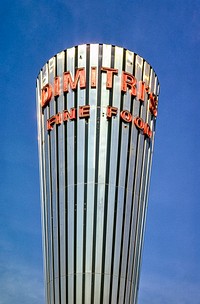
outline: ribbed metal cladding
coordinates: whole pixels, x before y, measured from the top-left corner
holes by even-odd
[[[116,46],[101,44],[88,44],[74,47],[59,53],[50,59],[41,70],[37,79],[37,105],[39,150],[41,185],[41,197],[43,232],[43,242],[46,296],[46,303],[51,304],[101,304],[132,304],[137,302],[137,296],[140,267],[150,174],[154,141],[156,117],[150,110],[151,94],[157,97],[159,92],[159,84],[156,74],[148,63],[138,55],[128,50]],[[138,90],[141,83],[145,85],[144,100],[139,100],[138,94],[131,94],[131,79],[127,80],[127,91],[122,90],[122,80],[124,72],[133,76],[138,80],[134,90]],[[133,122],[138,116],[141,121],[149,125],[152,131],[152,136],[148,136]],[[85,71],[85,86],[80,87],[81,78],[74,81],[77,69]],[[69,90],[63,89],[65,72],[70,72],[74,85],[68,82]],[[79,107],[88,105],[89,117],[79,117]],[[109,117],[108,112],[109,106],[117,112]],[[108,77],[109,71],[101,68],[113,68],[116,72],[110,72],[111,78]],[[68,111],[68,115],[65,121],[59,120]],[[52,118],[49,131],[46,123]],[[42,94],[47,103],[42,105]],[[76,114],[72,118],[73,107]],[[125,120],[121,112],[125,111]],[[131,117],[132,121],[126,121]]]

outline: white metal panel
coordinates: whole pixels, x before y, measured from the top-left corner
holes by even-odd
[[[95,256],[95,273],[100,274],[102,273],[102,257],[103,235],[104,222],[105,202],[105,183],[106,169],[107,139],[107,131],[108,125],[106,117],[106,107],[109,102],[109,91],[106,87],[107,75],[104,73],[102,73],[101,78],[101,97],[100,118],[99,116],[100,122],[99,147],[98,172],[98,181],[97,204],[96,227],[96,246],[95,251],[96,249]],[[111,61],[111,45],[103,45],[102,64],[103,67],[110,67]],[[94,300],[96,304],[100,303],[100,293],[101,285],[99,281],[101,277],[99,275],[97,281],[97,277],[95,277]]]
[[[42,78],[42,73],[40,70],[40,72],[37,79],[36,86],[36,97],[37,115],[38,137],[38,150],[39,160],[40,180],[40,184],[41,192],[40,190],[41,198],[41,219],[42,225],[43,243],[42,241],[43,247],[43,256],[47,257],[48,255],[48,232],[47,213],[47,209],[46,202],[47,204],[46,193],[46,185],[45,166],[44,135],[44,116],[42,112],[41,105],[41,100]],[[44,259],[44,273],[45,281],[49,283],[49,275],[48,258]],[[48,286],[49,285],[45,284],[45,297],[47,302],[49,299],[49,293]]]
[[[85,119],[78,119],[77,122],[77,182],[77,210],[76,214],[77,218],[76,221],[77,225],[76,232],[76,299],[77,303],[81,303],[82,301],[83,271],[83,243],[84,221],[84,183],[85,169],[86,171],[85,164]],[[82,45],[78,47],[77,54],[78,58],[77,60],[78,64],[78,68],[86,67],[86,45]],[[78,85],[77,92],[77,112],[80,105],[81,106],[85,106],[85,101],[86,95],[85,90],[80,89]]]
[[[61,124],[57,129],[57,141],[58,148],[57,152],[58,172],[58,203],[57,207],[59,210],[59,256],[60,278],[60,300],[61,304],[66,304],[66,245],[66,206],[65,183],[65,129],[65,125]],[[65,102],[63,93],[61,88],[63,84],[62,80],[62,76],[64,71],[65,57],[65,53],[64,51],[57,54],[56,59],[56,76],[60,77],[60,93],[58,97],[56,97],[57,109],[57,113],[62,113],[65,107]]]
[[[48,241],[48,254],[47,258],[48,270],[47,275],[49,280],[48,297],[51,304],[55,303],[54,302],[54,290],[53,277],[54,273],[53,264],[53,229],[51,220],[52,218],[52,205],[51,184],[51,170],[50,161],[51,163],[50,154],[50,143],[49,136],[47,132],[45,132],[45,136],[44,140],[45,146],[45,158],[46,164],[45,168],[46,184],[46,197],[47,223],[48,229],[47,227]],[[47,64],[43,67],[42,71],[41,84],[41,88],[43,88],[48,82],[49,84],[49,75],[48,64]],[[49,106],[47,106],[44,110],[44,124],[45,124],[50,115],[49,112]]]
[[[57,181],[57,176],[58,172],[57,167],[57,129],[58,128],[54,127],[50,134],[50,156],[51,162],[50,160],[51,172],[51,189],[57,189],[53,191],[52,192],[52,212],[53,232],[52,230],[53,236],[53,263],[54,271],[53,275],[55,296],[55,303],[56,303],[60,300],[59,289],[59,279],[55,281],[55,278],[59,278],[59,251],[58,216],[58,194],[57,190],[58,186]],[[54,57],[49,60],[48,66],[49,70],[49,82],[53,87],[56,66],[55,65],[55,57]],[[54,99],[53,97],[50,103],[50,117],[56,114],[57,109],[56,108],[56,104]]]
[[[92,88],[89,85],[88,90],[88,102],[90,105],[90,118],[88,121],[88,135],[87,158],[87,193],[86,216],[86,236],[85,269],[85,303],[91,304],[92,271],[92,264],[93,242],[93,237],[94,229],[93,231],[94,217],[94,201],[95,179],[95,171],[96,149],[96,134],[97,112],[97,87]],[[97,43],[92,45],[88,46],[89,52],[89,72],[89,79],[91,79],[91,68],[96,67],[98,75],[98,70],[99,46]]]
[[[74,245],[75,237],[74,227],[75,199],[75,193],[74,195],[75,188],[74,184],[75,180],[75,139],[76,141],[75,134],[75,122],[70,120],[66,122],[67,128],[67,159],[67,207],[68,212],[67,215],[67,228],[68,250],[68,275],[70,275],[68,278],[68,303],[74,303],[74,258],[74,254],[75,243]],[[66,56],[67,63],[66,66],[66,70],[71,72],[73,76],[75,73],[75,48],[67,49]],[[69,110],[75,106],[74,93],[71,89],[67,94],[67,109]]]

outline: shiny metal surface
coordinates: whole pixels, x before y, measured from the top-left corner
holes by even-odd
[[[123,71],[135,76],[138,84],[141,79],[155,95],[159,95],[159,85],[157,76],[149,64],[138,55],[128,50],[116,46],[101,44],[88,44],[71,48],[59,53],[48,61],[38,75],[36,96],[37,102],[38,132],[38,142],[40,165],[41,198],[46,303],[55,304],[102,304],[133,304],[137,303],[137,297],[144,232],[154,140],[156,119],[149,110],[149,98],[147,93],[144,101],[139,101],[137,97],[130,94],[130,87],[124,93],[121,88]],[[63,92],[63,73],[70,71],[73,83],[78,68],[84,68],[86,75],[86,88],[80,88],[78,78],[75,90],[70,88],[68,92]],[[70,108],[76,108],[76,119],[53,124],[52,130],[47,131],[47,120],[67,109],[70,113]],[[150,125],[153,132],[151,139],[135,126],[134,119],[139,116]],[[42,109],[41,102],[41,96],[43,88],[46,84],[51,84],[53,91],[50,102]],[[90,116],[86,118],[79,118],[79,106],[90,105]],[[112,87],[108,89],[108,74],[101,67],[118,70],[112,76]],[[126,109],[132,116],[132,122],[123,121],[119,114]],[[54,78],[59,76],[60,86],[59,94],[54,96]],[[117,107],[117,114],[109,118],[107,115],[107,106]],[[92,77],[94,83],[90,83]]]

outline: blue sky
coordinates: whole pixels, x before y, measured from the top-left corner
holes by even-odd
[[[35,83],[38,72],[47,60],[59,51],[78,44],[95,42],[115,44],[130,49],[143,57],[154,67],[160,80],[161,88],[155,147],[143,257],[139,296],[139,304],[200,304],[200,197],[199,193],[200,177],[200,154],[199,129],[200,113],[199,109],[200,97],[199,91],[200,49],[200,0],[177,0],[103,1],[31,0],[2,0],[0,15],[1,24],[0,31],[0,54],[1,60],[0,79],[1,95],[0,110],[1,116],[0,169],[0,304],[44,304],[44,295],[40,211],[39,174],[38,165],[35,93]]]

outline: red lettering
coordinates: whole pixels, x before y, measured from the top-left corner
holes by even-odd
[[[143,135],[147,135],[150,139],[152,136],[152,131],[149,125],[150,124],[145,123],[143,133],[145,134]]]
[[[96,88],[96,69],[97,71],[96,67],[91,67],[91,88]]]
[[[89,118],[90,116],[90,106],[88,105],[84,105],[86,106],[79,106],[79,118]]]
[[[60,77],[58,76],[54,78],[54,96],[56,97],[60,95]]]
[[[76,90],[77,86],[78,80],[80,80],[80,88],[85,88],[86,86],[86,82],[85,69],[83,68],[78,68],[76,71],[76,73],[74,81],[73,82],[71,74],[68,70],[68,72],[64,72],[63,77],[63,91],[68,93],[69,89],[68,87],[70,86],[72,90]]]
[[[149,109],[152,114],[152,115],[156,117],[157,115],[157,107],[158,103],[156,95],[154,93],[150,93],[149,100],[150,100]]]
[[[126,122],[131,122],[132,121],[132,117],[131,113],[127,110],[123,110],[120,114],[120,116],[122,119],[123,120]]]
[[[61,113],[57,113],[57,114],[51,117],[47,120],[47,130],[51,130],[53,129],[53,125],[56,124],[61,124],[62,122],[62,120]]]
[[[134,120],[134,123],[137,128],[142,131],[143,131],[143,134],[148,136],[150,139],[152,136],[152,132],[150,126],[146,123],[144,122],[142,118],[138,117],[137,116]]]
[[[47,105],[50,101],[52,97],[52,86],[50,84],[46,84],[42,89],[41,96],[41,105],[43,108],[47,106]]]
[[[106,112],[107,118],[111,118],[112,116],[116,116],[117,114],[118,109],[116,107],[108,106],[107,107],[107,114]]]
[[[135,124],[137,128],[143,131],[144,129],[144,122],[142,118],[138,117],[137,116],[134,120],[134,124]]]
[[[143,81],[139,81],[139,83],[137,95],[138,100],[143,101],[144,103],[145,97],[145,93],[146,91],[145,86],[145,82]]]
[[[70,113],[68,110],[64,110],[63,113],[63,121],[68,121],[68,119],[73,120],[77,119],[76,118],[76,109],[75,108],[71,108],[70,111]]]
[[[121,89],[125,94],[127,90],[128,87],[130,90],[131,95],[136,96],[137,94],[136,86],[137,80],[133,75],[127,72],[123,72],[122,74],[122,78]]]
[[[150,88],[149,88],[148,84],[145,88],[146,92],[149,93]]]
[[[101,70],[102,72],[106,72],[107,74],[106,87],[107,89],[111,89],[113,85],[113,78],[114,74],[118,74],[118,69],[109,68],[105,67],[102,67]]]

